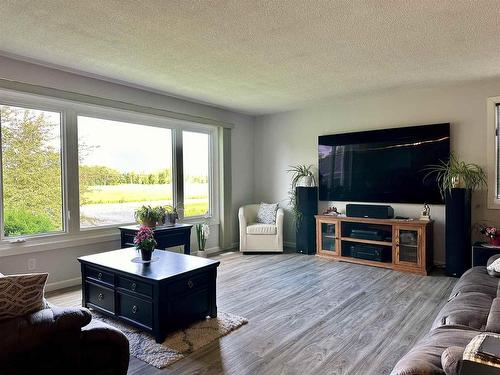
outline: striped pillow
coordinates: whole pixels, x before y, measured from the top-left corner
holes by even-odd
[[[0,321],[26,315],[44,308],[44,290],[46,281],[48,277],[48,273],[38,273],[34,274],[14,275],[0,277]]]

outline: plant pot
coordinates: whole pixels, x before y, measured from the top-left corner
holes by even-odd
[[[169,225],[175,225],[176,221],[176,214],[174,213],[167,213],[166,216],[166,224]]]
[[[489,244],[495,246],[500,246],[500,236],[498,236],[494,238],[489,238]]]
[[[141,256],[142,260],[146,262],[146,261],[150,262],[152,258],[152,254],[154,250],[144,249],[140,249]]]
[[[141,224],[150,228],[155,228],[156,226],[156,221],[144,220],[142,220]]]
[[[307,187],[311,187],[313,185],[313,181],[312,176],[303,176],[301,179],[301,186]]]

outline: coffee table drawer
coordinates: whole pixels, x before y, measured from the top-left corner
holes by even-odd
[[[91,283],[86,282],[86,287],[88,296],[87,297],[88,302],[103,309],[113,313],[115,311],[114,300],[114,291],[111,289]]]
[[[186,321],[190,321],[194,319],[202,319],[209,315],[209,290],[203,287],[202,289],[185,295],[179,296],[169,301],[171,311],[173,320],[179,322]]]
[[[145,283],[139,281],[133,280],[120,276],[118,276],[117,285],[119,287],[129,291],[147,296],[152,297],[153,292],[153,288],[151,284]]]
[[[118,293],[119,309],[118,315],[139,323],[147,327],[152,328],[153,316],[153,308],[152,303],[129,295]]]
[[[188,277],[172,282],[169,286],[169,295],[178,295],[183,294],[192,293],[201,289],[207,288],[209,284],[209,274],[199,274],[192,277]]]
[[[85,270],[86,278],[98,281],[109,285],[112,286],[114,285],[114,277],[113,273],[108,272],[95,268],[86,265]]]

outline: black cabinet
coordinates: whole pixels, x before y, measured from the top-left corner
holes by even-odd
[[[315,216],[318,210],[318,191],[317,187],[296,187],[296,198],[297,208],[300,215],[296,227],[296,248],[297,252],[307,254],[316,254],[316,223]]]
[[[153,334],[157,342],[162,342],[168,332],[194,321],[217,316],[216,293],[216,280],[218,261],[164,251],[155,251],[154,256],[157,260],[149,264],[139,264],[133,261],[138,254],[133,248],[124,249],[81,257],[82,287],[83,292],[82,299],[83,306],[92,308],[99,312],[122,320]]]
[[[486,244],[482,243],[475,243],[472,248],[472,267],[479,266],[486,266],[488,260],[491,256],[500,254],[500,247],[492,247]]]

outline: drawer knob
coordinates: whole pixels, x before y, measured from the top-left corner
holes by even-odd
[[[135,304],[132,308],[132,313],[135,314],[137,313],[138,309],[138,308]]]
[[[99,301],[102,301],[104,299],[104,295],[101,293],[99,293],[98,298]]]
[[[101,280],[103,275],[102,274],[100,271],[97,276],[98,280]]]
[[[130,289],[133,291],[137,290],[136,289],[136,283],[132,283]]]
[[[195,284],[191,281],[193,280],[189,280],[187,284],[189,288],[192,288],[194,285]]]

